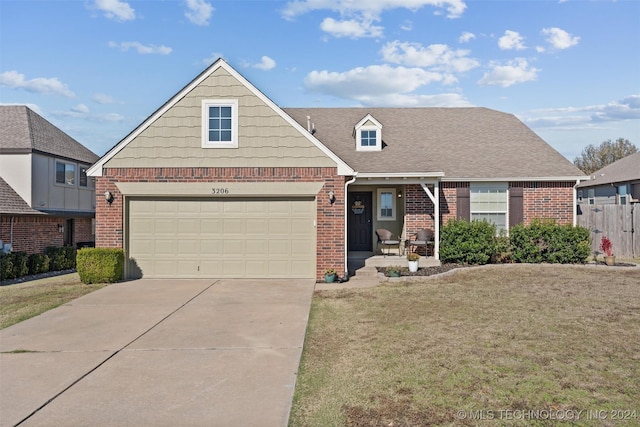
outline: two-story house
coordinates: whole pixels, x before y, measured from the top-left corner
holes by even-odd
[[[81,242],[94,242],[95,224],[95,186],[93,180],[87,176],[87,168],[97,160],[98,156],[26,106],[0,106],[0,239],[3,249],[31,253],[38,253],[48,246],[74,246]]]

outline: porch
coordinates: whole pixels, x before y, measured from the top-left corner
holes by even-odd
[[[373,252],[361,251],[349,251],[347,258],[348,272],[350,277],[377,277],[377,267],[399,266],[404,267],[408,266],[406,256],[402,255],[399,256],[397,251],[386,256],[382,255],[377,255]],[[432,256],[421,256],[419,262],[419,268],[441,266],[441,264],[439,260]]]

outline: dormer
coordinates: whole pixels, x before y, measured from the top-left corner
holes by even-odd
[[[357,123],[354,128],[354,134],[356,145],[356,151],[382,151],[382,140],[381,136],[382,124],[369,114],[367,114],[364,118]]]

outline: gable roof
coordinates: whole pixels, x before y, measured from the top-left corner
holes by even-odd
[[[21,198],[5,180],[0,177],[0,214],[37,215],[43,215],[43,213],[33,209],[27,204],[25,200]]]
[[[284,108],[286,112],[302,125],[310,115],[316,131],[314,135],[360,174],[401,173],[444,172],[443,180],[464,179],[522,179],[531,178],[551,180],[558,178],[574,180],[585,177],[581,171],[544,141],[513,115],[484,108]],[[382,133],[383,149],[379,152],[364,152],[354,150],[353,128],[367,113],[374,117],[384,126]]]
[[[26,106],[0,106],[0,154],[17,154],[40,153],[89,164],[93,163],[100,157]]]
[[[600,185],[620,183],[634,181],[640,181],[640,150],[619,160],[595,172],[591,176],[591,180],[582,183],[577,187],[582,188],[596,186]]]
[[[206,69],[169,100],[122,140],[118,143],[93,165],[88,169],[87,174],[90,176],[101,176],[103,165],[119,152],[183,98],[207,78],[220,68],[224,69],[277,114],[300,133],[304,137],[323,152],[327,156],[337,164],[338,174],[346,175],[350,175],[354,172],[345,162],[317,139],[306,129],[306,125],[295,121],[278,106],[229,65],[221,58],[220,58]]]

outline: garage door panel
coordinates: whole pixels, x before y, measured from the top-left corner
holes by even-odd
[[[189,199],[159,200],[135,199],[130,201],[128,207],[128,251],[132,260],[133,270],[139,269],[145,277],[246,277],[315,278],[316,230],[314,223],[317,206],[312,198],[291,200],[257,199]]]

